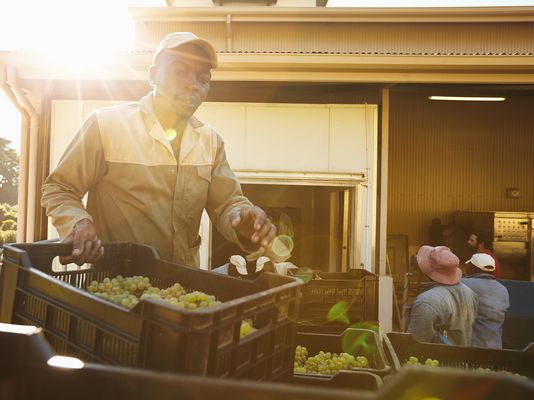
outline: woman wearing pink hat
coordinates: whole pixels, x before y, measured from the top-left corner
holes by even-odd
[[[476,294],[468,287],[460,282],[462,273],[459,267],[459,259],[448,247],[442,246],[433,247],[429,246],[421,246],[416,256],[417,264],[423,274],[431,280],[427,284],[424,292],[420,293],[412,304],[406,332],[412,333],[419,341],[428,342],[444,343],[456,345],[470,346],[472,341],[472,330],[474,321],[477,314],[478,302]]]

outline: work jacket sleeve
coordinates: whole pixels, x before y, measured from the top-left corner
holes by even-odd
[[[61,158],[57,167],[47,178],[42,188],[41,205],[45,208],[47,216],[51,217],[53,224],[59,232],[60,237],[65,237],[72,229],[77,222],[86,218],[93,221],[91,215],[87,212],[82,200],[90,188],[98,182],[105,172],[106,166],[97,119],[93,114],[86,119]]]
[[[412,305],[407,328],[407,332],[413,334],[416,339],[423,342],[434,342],[437,334],[436,324],[440,324],[436,320],[437,314],[437,310],[430,304],[426,302],[419,302],[416,300]]]
[[[232,170],[226,158],[224,147],[224,143],[220,136],[216,134],[217,138],[217,150],[212,171],[211,182],[209,189],[207,204],[206,209],[211,220],[224,238],[238,245],[245,251],[249,252],[255,250],[246,240],[240,239],[231,224],[231,217],[239,212],[241,208],[254,205],[243,195],[240,183]]]

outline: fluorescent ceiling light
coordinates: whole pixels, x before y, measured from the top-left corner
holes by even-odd
[[[84,367],[84,362],[74,357],[58,356],[54,356],[49,358],[47,362],[48,365],[55,367],[71,369],[80,369]]]
[[[429,96],[430,101],[431,100],[435,100],[456,101],[503,101],[507,99],[504,97],[484,97],[462,96]]]
[[[37,333],[41,331],[41,329],[36,327],[37,326],[25,325],[18,325],[12,324],[0,323],[0,332],[13,333],[18,334],[31,335]]]

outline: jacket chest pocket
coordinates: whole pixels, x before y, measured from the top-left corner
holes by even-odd
[[[193,165],[191,166],[183,166],[185,175],[184,199],[185,213],[191,213],[194,220],[200,219],[200,216],[206,204],[211,180],[212,165]]]

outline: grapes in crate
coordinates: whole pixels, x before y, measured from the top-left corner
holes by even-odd
[[[369,364],[368,359],[364,356],[355,356],[344,352],[339,354],[321,351],[316,355],[312,357],[308,357],[308,352],[306,347],[298,345],[295,351],[294,373],[318,374],[327,375],[333,375],[342,370],[350,370],[354,368],[368,368]]]
[[[175,307],[184,309],[193,310],[214,307],[222,303],[213,296],[199,291],[187,292],[179,282],[165,289],[161,289],[152,285],[149,278],[141,276],[123,277],[119,275],[114,278],[104,278],[103,282],[92,281],[87,288],[90,293],[128,308],[132,308],[137,304],[140,299],[150,298],[163,301]]]
[[[439,362],[440,361],[429,358],[427,358],[424,363],[425,364],[421,364],[421,363],[418,358],[414,356],[410,356],[406,361],[406,364],[411,365],[424,365],[426,366],[437,367],[439,366]]]
[[[251,319],[246,319],[242,321],[240,331],[240,336],[243,337],[247,336],[257,331],[257,330],[253,325],[253,323]]]
[[[152,285],[148,277],[140,276],[124,277],[119,275],[114,278],[104,278],[102,282],[93,281],[87,286],[87,291],[99,297],[130,309],[136,306],[140,299],[145,299],[149,298],[163,301],[168,304],[177,308],[191,310],[195,310],[216,307],[222,303],[213,296],[200,291],[187,292],[180,283],[176,283],[165,289],[161,289]],[[257,331],[251,319],[246,319],[241,322],[240,333],[241,338]]]

